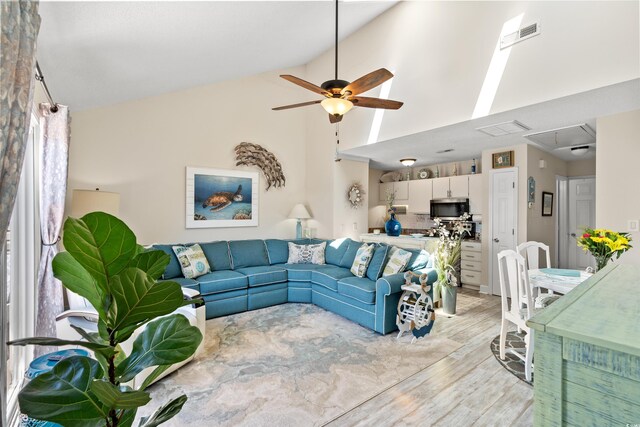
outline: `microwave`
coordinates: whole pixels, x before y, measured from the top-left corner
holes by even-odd
[[[430,205],[430,215],[432,219],[437,218],[444,220],[451,221],[456,220],[465,213],[469,213],[469,198],[445,198],[443,199],[432,199]]]

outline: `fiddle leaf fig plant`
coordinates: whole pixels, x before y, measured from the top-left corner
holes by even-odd
[[[66,251],[56,255],[52,263],[54,275],[69,290],[87,299],[97,311],[97,333],[73,327],[84,340],[67,340],[44,337],[28,338],[9,342],[13,345],[46,345],[50,346],[75,345],[89,349],[95,357],[74,356],[59,361],[52,370],[35,378],[20,391],[18,398],[21,412],[33,418],[58,423],[66,427],[84,427],[88,426],[127,427],[132,426],[138,409],[152,400],[146,388],[173,364],[184,361],[195,353],[203,338],[198,328],[191,325],[185,316],[173,312],[182,306],[201,302],[196,299],[185,299],[180,284],[170,281],[157,282],[171,259],[164,251],[146,251],[136,241],[136,237],[127,225],[119,219],[103,212],[93,212],[79,219],[69,218],[65,221],[63,242]],[[187,398],[183,395],[160,407],[152,416],[143,418],[140,425],[150,427],[158,425],[168,420],[180,411]],[[137,390],[126,384],[148,367],[155,367]],[[124,354],[120,344],[131,338],[136,329],[141,331],[134,339],[131,354]]]

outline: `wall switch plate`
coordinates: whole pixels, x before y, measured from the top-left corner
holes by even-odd
[[[640,231],[640,220],[628,220],[628,231],[631,232],[636,232]]]

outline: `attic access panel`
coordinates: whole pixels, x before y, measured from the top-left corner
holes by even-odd
[[[524,135],[524,137],[548,149],[552,150],[574,146],[588,145],[592,145],[596,144],[595,131],[585,123],[581,124]]]

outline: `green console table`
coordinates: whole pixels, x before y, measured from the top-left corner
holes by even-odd
[[[534,426],[542,427],[571,425],[578,426],[640,426],[640,265],[623,265],[611,264],[529,320],[528,324],[534,331]]]

